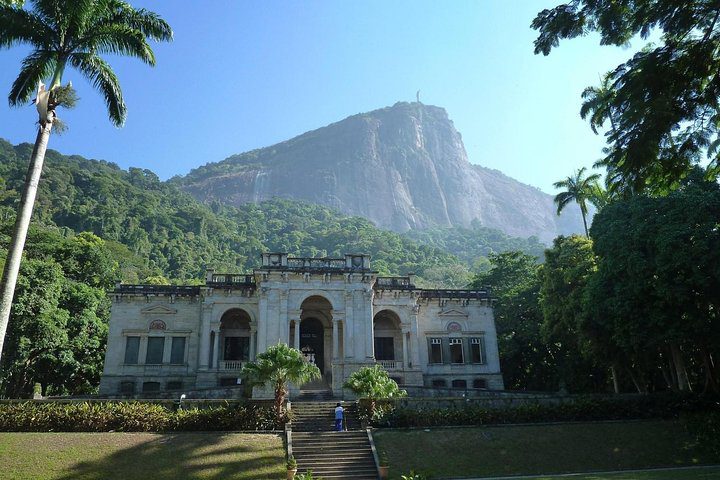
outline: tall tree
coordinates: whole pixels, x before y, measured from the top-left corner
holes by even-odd
[[[71,86],[61,87],[63,74],[68,65],[79,71],[104,97],[111,122],[117,126],[122,126],[126,117],[126,109],[118,79],[108,63],[100,56],[104,54],[132,56],[150,65],[155,65],[155,56],[147,40],[166,41],[172,40],[172,31],[169,25],[156,14],[142,9],[134,9],[127,3],[117,0],[32,0],[32,9],[28,10],[0,3],[0,48],[7,48],[20,44],[29,44],[33,50],[23,61],[20,72],[10,91],[9,103],[14,106],[28,103],[37,89],[36,103],[39,116],[39,126],[5,266],[3,272],[0,297],[0,356],[2,350],[23,250],[51,130],[57,120],[55,110],[59,106],[73,103],[74,97]],[[50,78],[47,88],[42,84]]]
[[[668,387],[678,390],[697,388],[718,390],[719,381],[717,359],[720,354],[720,332],[718,312],[720,305],[720,233],[717,228],[720,217],[720,186],[714,181],[703,181],[702,172],[690,172],[677,190],[665,197],[635,196],[612,203],[598,214],[592,228],[595,252],[598,259],[598,272],[588,281],[586,310],[590,313],[588,321],[599,337],[608,340],[608,350],[617,353],[639,391]]]
[[[543,324],[541,329],[544,339],[557,348],[558,370],[561,381],[573,391],[594,391],[604,389],[607,377],[606,370],[613,367],[611,360],[606,357],[593,355],[598,351],[590,345],[593,339],[585,335],[584,322],[584,300],[587,281],[596,272],[596,262],[592,247],[592,240],[581,236],[574,235],[567,237],[561,236],[554,239],[553,247],[545,251],[545,263],[541,272],[540,304],[543,312]],[[619,389],[615,381],[616,393]]]
[[[590,0],[574,0],[539,12],[531,26],[540,32],[535,42],[535,53],[547,55],[564,39],[576,38],[595,32],[599,33],[601,45],[624,46],[634,38],[647,39],[652,32],[659,37],[627,61],[610,72],[599,88],[586,92],[582,114],[592,113],[590,121],[593,130],[607,119],[612,120],[612,128],[605,134],[608,145],[601,163],[608,168],[608,177],[613,188],[631,193],[649,190],[661,192],[677,187],[679,181],[687,175],[691,166],[709,155],[711,160],[707,173],[715,177],[720,171],[720,155],[716,147],[720,142],[720,80],[716,73],[720,67],[720,4],[715,0],[648,0],[644,1]]]
[[[600,174],[594,174],[584,177],[585,167],[578,170],[575,174],[561,181],[553,183],[555,188],[563,188],[565,190],[557,194],[554,199],[557,206],[557,215],[560,215],[562,210],[571,202],[574,201],[579,205],[584,223],[585,235],[588,236],[587,216],[588,212],[587,201],[593,197],[593,190],[600,177]]]
[[[536,257],[516,251],[490,255],[491,270],[477,275],[473,283],[473,288],[480,288],[486,285],[492,286],[492,294],[499,300],[495,309],[495,320],[497,328],[498,344],[506,388],[521,390],[556,390],[558,386],[556,363],[557,349],[544,340],[541,333],[542,315],[538,299],[540,287],[540,267]]]

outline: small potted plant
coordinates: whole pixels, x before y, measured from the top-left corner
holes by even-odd
[[[379,455],[379,473],[381,479],[388,479],[389,463],[387,455],[385,451],[381,451]]]
[[[297,462],[294,457],[292,455],[288,457],[287,462],[287,480],[292,480],[294,479],[297,472]]]

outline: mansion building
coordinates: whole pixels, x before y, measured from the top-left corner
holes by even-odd
[[[129,395],[191,390],[236,385],[241,367],[273,344],[284,343],[302,351],[306,360],[319,366],[324,381],[336,397],[343,397],[343,384],[349,375],[363,366],[381,364],[402,387],[503,389],[490,290],[445,290],[416,288],[413,276],[383,277],[371,269],[369,255],[347,255],[339,259],[294,258],[282,253],[262,254],[262,265],[249,275],[221,274],[208,270],[205,286],[119,285],[112,294],[112,305],[106,356],[100,390],[101,395]]]

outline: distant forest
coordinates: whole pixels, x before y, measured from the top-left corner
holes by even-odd
[[[84,232],[90,232],[102,238],[118,263],[120,279],[127,283],[167,280],[176,283],[201,281],[207,267],[217,271],[244,272],[257,266],[262,251],[280,251],[299,256],[341,256],[345,253],[359,252],[372,254],[372,266],[382,274],[416,274],[424,285],[436,287],[462,287],[470,282],[473,274],[490,268],[486,257],[491,253],[516,249],[541,258],[544,246],[536,239],[518,239],[479,225],[468,228],[441,228],[400,234],[379,229],[366,219],[344,215],[326,207],[284,199],[275,199],[258,204],[250,204],[237,208],[216,203],[202,204],[170,182],[163,182],[151,170],[135,168],[126,171],[111,163],[64,155],[49,149],[34,215],[35,226],[61,232],[65,237]],[[32,146],[28,143],[15,146],[0,139],[0,217],[8,234]]]

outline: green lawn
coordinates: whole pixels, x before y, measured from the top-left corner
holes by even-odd
[[[0,433],[0,480],[82,480],[229,479],[235,480],[280,479],[285,477],[284,450],[282,438],[276,435],[208,433],[162,434],[132,433]]]
[[[553,477],[534,477],[533,480],[715,480],[720,479],[720,467],[705,467],[701,468],[689,468],[685,470],[659,471],[632,472],[613,474],[597,474],[573,476]]]
[[[413,469],[437,477],[480,477],[514,475],[547,475],[577,472],[604,471],[712,464],[720,460],[700,449],[678,421],[646,421],[619,423],[476,427],[472,428],[435,428],[427,430],[375,430],[374,436],[378,449],[387,451],[391,466],[391,480]],[[626,476],[595,476],[578,477],[584,480],[605,478],[621,480],[670,479],[697,479],[720,478],[718,472],[711,472],[713,476],[701,476],[701,471],[685,472],[656,472]]]

